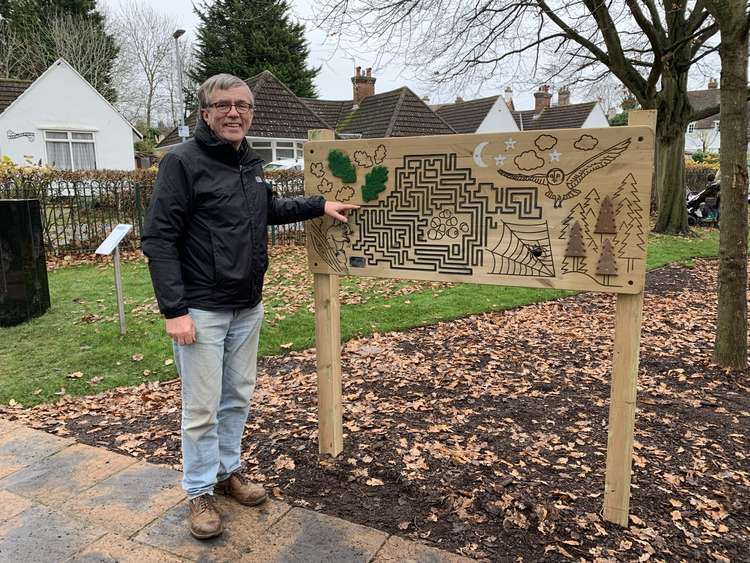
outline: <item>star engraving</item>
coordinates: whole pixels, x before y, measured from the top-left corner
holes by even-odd
[[[509,139],[505,141],[506,149],[506,151],[509,151],[515,148],[517,141],[511,138],[509,138]]]
[[[561,153],[559,152],[555,149],[549,153],[550,161],[551,162],[555,161],[559,162],[560,160]]]
[[[506,157],[501,154],[499,154],[494,157],[495,163],[498,166],[504,165],[503,164],[507,157]]]

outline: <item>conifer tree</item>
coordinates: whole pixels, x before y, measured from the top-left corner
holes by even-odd
[[[312,97],[316,95],[313,80],[321,69],[307,67],[309,51],[304,35],[304,25],[292,22],[288,0],[217,0],[210,5],[204,0],[203,4],[194,9],[201,21],[197,31],[196,52],[196,65],[191,75],[199,84],[216,73],[229,73],[245,79],[268,69],[298,96]]]

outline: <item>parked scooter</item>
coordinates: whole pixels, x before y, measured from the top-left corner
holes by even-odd
[[[720,183],[715,181],[701,191],[694,193],[688,193],[686,197],[686,204],[688,216],[688,224],[691,226],[719,226]]]

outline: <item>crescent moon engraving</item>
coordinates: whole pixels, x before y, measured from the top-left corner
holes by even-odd
[[[477,166],[484,168],[488,165],[483,161],[482,156],[482,152],[485,147],[490,143],[488,142],[480,142],[475,148],[473,154],[473,159]]]

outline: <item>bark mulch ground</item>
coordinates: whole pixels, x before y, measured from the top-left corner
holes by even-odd
[[[615,297],[601,294],[582,294],[561,300],[348,342],[343,349],[345,450],[336,460],[318,458],[315,367],[313,350],[262,359],[252,415],[247,427],[244,456],[249,474],[264,482],[273,495],[286,501],[475,558],[496,561],[616,560],[621,561],[748,561],[750,534],[749,373],[722,370],[711,362],[715,317],[717,262],[699,260],[694,268],[668,267],[648,273],[643,323],[630,524],[626,530],[601,519],[607,439],[607,422]],[[96,396],[62,399],[59,403],[27,409],[2,408],[1,415],[83,442],[179,468],[179,382],[112,390]]]

